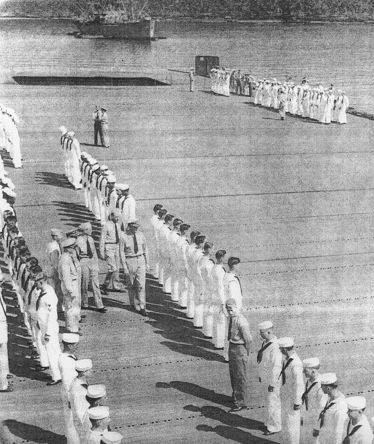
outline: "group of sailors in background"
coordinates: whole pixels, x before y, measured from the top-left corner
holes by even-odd
[[[271,80],[265,78],[257,80],[251,75],[240,70],[233,70],[222,67],[220,68],[213,68],[210,73],[211,81],[211,88],[212,92],[219,95],[230,96],[230,93],[252,97],[255,105],[259,105],[278,110],[283,120],[286,114],[312,119],[324,124],[328,124],[335,122],[342,124],[347,123],[347,111],[349,107],[349,100],[344,91],[339,89],[337,91],[332,84],[329,88],[325,88],[320,84],[311,86],[305,77],[299,85],[292,82],[281,82],[274,78]]]
[[[280,111],[282,117],[286,112],[294,116],[298,116],[318,121],[324,124],[328,124],[335,122],[342,124],[347,123],[347,112],[349,105],[349,100],[344,91],[339,89],[335,90],[332,84],[329,88],[325,88],[321,85],[315,86],[311,86],[306,79],[302,80],[301,84],[296,84],[292,82],[287,82],[281,83],[275,78],[271,80],[263,79],[257,82],[255,86],[254,104],[272,108]]]
[[[20,123],[19,118],[13,109],[0,104],[0,149],[5,149],[9,154],[12,160],[13,164],[15,168],[22,168],[22,158],[20,144],[20,139],[17,125]],[[0,169],[3,169],[3,160],[1,159]]]

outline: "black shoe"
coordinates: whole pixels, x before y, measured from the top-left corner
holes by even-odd
[[[46,367],[38,366],[33,370],[38,371],[44,371],[49,369],[49,366]]]
[[[97,308],[97,311],[101,313],[106,313],[108,311],[107,308],[103,307],[104,308]]]
[[[81,306],[81,309],[84,310],[89,310],[89,306]]]
[[[101,294],[106,296],[110,294],[109,293],[106,287],[102,287],[101,290]]]
[[[13,375],[12,374],[8,374],[6,378],[8,379],[12,379],[13,377]]]
[[[13,388],[11,387],[7,387],[6,389],[0,390],[1,393],[6,392],[13,392]]]
[[[139,311],[142,316],[147,317],[148,317],[148,315],[147,311],[143,308],[144,309],[140,309],[140,311]]]
[[[238,412],[247,408],[246,406],[239,406],[235,407],[228,411],[231,412]]]
[[[60,379],[56,381],[53,380],[47,383],[46,385],[48,386],[52,386],[62,383],[62,379]]]
[[[265,436],[270,436],[275,434],[279,432],[272,432],[268,430],[267,429],[264,433]]]

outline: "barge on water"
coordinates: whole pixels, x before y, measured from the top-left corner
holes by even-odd
[[[74,34],[78,37],[88,36],[119,39],[138,40],[157,40],[155,33],[156,21],[150,17],[146,9],[147,8],[148,0],[141,4],[136,0],[108,0],[98,1],[86,1],[85,7],[80,9],[80,15],[75,22],[79,32]]]

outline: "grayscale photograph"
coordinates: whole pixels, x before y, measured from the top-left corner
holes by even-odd
[[[0,444],[374,444],[374,413],[374,287],[374,2],[370,0],[0,0]]]

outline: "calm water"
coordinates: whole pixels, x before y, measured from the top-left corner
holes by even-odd
[[[306,75],[312,82],[321,82],[326,86],[331,83],[347,92],[351,100],[351,104],[359,109],[374,112],[373,72],[374,46],[374,25],[360,24],[301,24],[287,25],[279,23],[202,23],[163,22],[158,24],[159,33],[168,39],[149,43],[92,39],[77,39],[65,34],[76,29],[72,23],[64,21],[12,20],[0,20],[0,37],[1,67],[3,76],[23,71],[44,70],[55,73],[64,71],[77,72],[81,70],[137,70],[147,68],[185,68],[193,66],[195,55],[218,55],[223,65],[250,70],[255,76],[274,77],[281,80],[292,78],[296,82]]]

